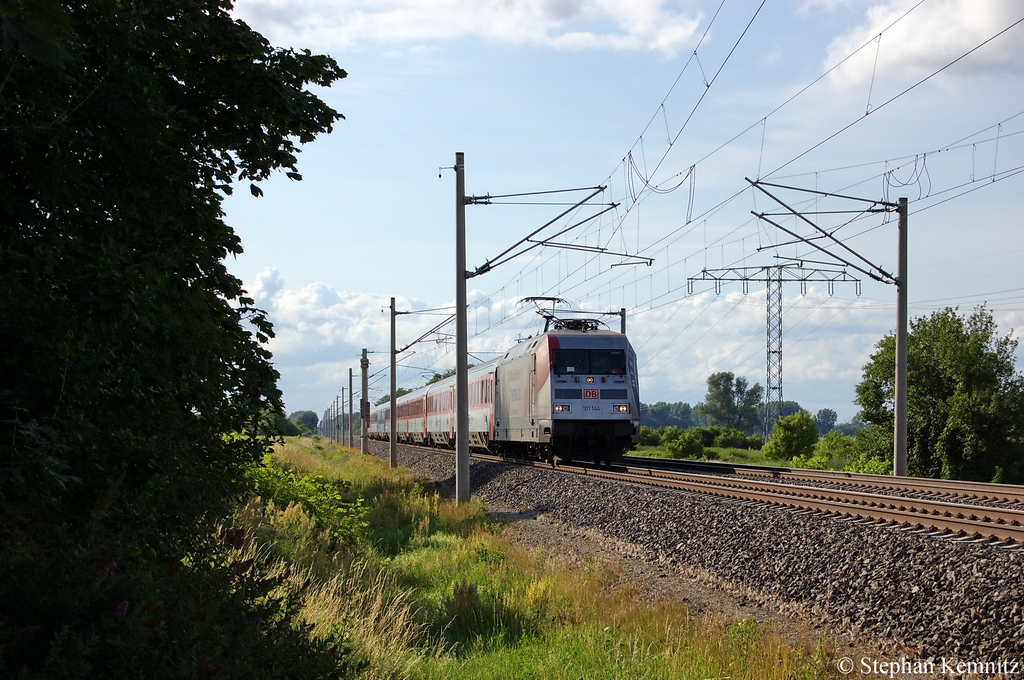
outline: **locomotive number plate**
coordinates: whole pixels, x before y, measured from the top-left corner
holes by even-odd
[[[595,389],[583,389],[583,399],[599,399],[599,390]]]

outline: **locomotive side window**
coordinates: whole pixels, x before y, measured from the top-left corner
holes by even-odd
[[[626,362],[624,350],[613,349],[609,350],[558,349],[554,353],[555,373],[559,375],[572,374],[625,375]]]

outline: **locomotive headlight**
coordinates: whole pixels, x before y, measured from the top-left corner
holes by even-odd
[[[595,378],[592,376],[590,376],[586,378],[586,382],[589,383],[595,383]]]
[[[622,405],[612,405],[612,412],[628,413],[630,412],[630,408],[628,404]]]
[[[570,412],[571,410],[570,405],[566,404],[557,404],[553,406],[553,412]]]

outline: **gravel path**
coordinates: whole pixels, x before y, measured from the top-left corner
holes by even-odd
[[[960,541],[722,499],[518,466],[475,461],[471,463],[472,493],[492,507],[510,509],[524,517],[546,516],[593,536],[607,536],[654,566],[654,571],[704,575],[720,587],[783,612],[800,613],[828,631],[909,654],[918,659],[939,658],[978,661],[1024,661],[1024,552],[968,541]],[[454,457],[415,448],[399,447],[399,463],[439,482],[443,493],[454,491]],[[372,443],[373,450],[387,456],[387,444]]]

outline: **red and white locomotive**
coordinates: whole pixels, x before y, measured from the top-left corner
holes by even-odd
[[[598,329],[595,323],[556,323],[554,329],[520,342],[503,356],[469,369],[469,447],[515,457],[605,460],[617,458],[639,442],[639,397],[635,354],[624,334]],[[398,398],[396,428],[398,441],[436,446],[455,447],[455,378],[451,376]],[[385,403],[370,413],[369,436],[386,440],[390,431],[390,408]]]

